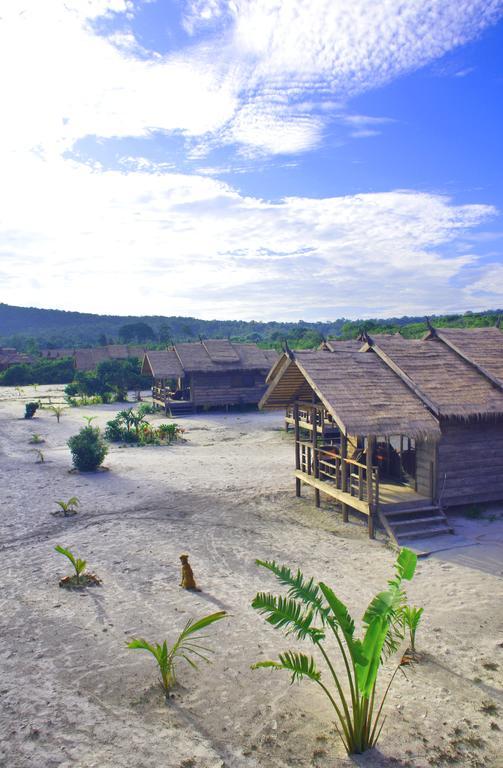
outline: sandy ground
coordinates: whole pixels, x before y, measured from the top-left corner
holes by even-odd
[[[117,405],[66,410],[60,423],[45,409],[32,421],[25,421],[18,392],[5,388],[0,391],[0,574],[0,765],[9,768],[72,766],[79,768],[280,768],[288,766],[472,766],[494,768],[503,766],[502,678],[503,662],[501,553],[503,538],[500,508],[488,520],[459,522],[470,546],[422,558],[409,592],[413,602],[426,608],[417,639],[424,660],[404,677],[399,674],[387,704],[387,718],[378,749],[357,758],[347,758],[334,733],[330,710],[320,689],[307,682],[290,687],[287,674],[250,670],[250,664],[292,646],[249,607],[257,589],[276,589],[273,580],[254,565],[254,558],[275,558],[329,583],[359,618],[373,593],[386,584],[395,555],[382,536],[370,542],[361,523],[343,524],[332,506],[325,504],[317,511],[308,488],[300,501],[294,497],[292,441],[283,431],[281,413],[205,414],[178,419],[187,427],[186,442],[169,447],[112,448],[105,462],[110,472],[82,475],[70,474],[70,455],[65,441],[84,424],[83,415],[97,415],[96,424],[105,425]],[[141,635],[152,641],[172,638],[188,619],[223,608],[232,616],[210,629],[215,661],[198,672],[181,665],[174,698],[166,705],[158,687],[153,661],[147,653],[126,650],[125,640]],[[74,549],[103,580],[103,585],[78,594],[58,588],[58,579],[69,572],[64,559],[53,551],[57,543]],[[202,592],[190,594],[179,588],[179,554],[187,551]],[[55,501],[74,495],[82,501],[78,515],[68,518],[53,516]],[[33,431],[43,435],[45,463],[39,464],[28,441]]]

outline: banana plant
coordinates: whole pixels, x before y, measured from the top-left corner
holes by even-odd
[[[410,648],[411,654],[416,654],[416,650],[415,641],[417,629],[424,609],[410,606],[404,606],[402,610],[402,619],[404,627],[409,631]]]
[[[87,562],[81,559],[74,556],[71,551],[59,545],[57,545],[54,550],[63,555],[70,561],[73,566],[75,570],[76,580],[77,584],[81,583],[80,582],[80,578],[86,568]]]
[[[363,616],[364,633],[362,639],[355,637],[355,623],[346,606],[325,583],[305,578],[300,569],[294,575],[288,567],[278,565],[273,561],[255,561],[258,565],[270,571],[287,590],[287,596],[276,596],[262,592],[257,593],[251,606],[265,617],[269,624],[301,640],[309,640],[320,654],[327,668],[329,681],[325,681],[314,657],[294,650],[289,650],[279,654],[279,661],[259,661],[251,667],[289,671],[292,683],[305,678],[320,686],[335,710],[337,731],[348,754],[362,753],[376,745],[384,725],[383,706],[400,664],[396,667],[379,701],[377,691],[378,674],[382,663],[397,650],[403,638],[402,612],[407,603],[402,581],[412,580],[418,559],[412,551],[404,548],[400,552],[395,564],[395,576],[388,581],[388,587],[373,598]],[[326,642],[330,637],[334,640],[343,663],[343,673],[338,672],[326,646]]]
[[[62,510],[65,517],[77,513],[77,508],[80,503],[78,497],[74,496],[69,499],[66,502],[62,500],[56,500],[55,502],[60,508]]]
[[[143,638],[134,639],[126,644],[129,649],[136,649],[145,650],[151,653],[157,661],[161,678],[160,683],[166,697],[176,681],[175,668],[175,662],[179,659],[183,659],[196,670],[198,667],[194,657],[209,663],[209,659],[205,654],[212,653],[212,649],[200,644],[199,640],[205,640],[207,636],[199,635],[197,643],[191,636],[217,621],[223,619],[226,615],[226,611],[221,611],[206,616],[197,621],[189,620],[173,645],[169,647],[166,640],[161,644],[152,645]]]

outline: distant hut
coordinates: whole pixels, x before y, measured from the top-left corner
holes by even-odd
[[[262,408],[292,407],[295,431],[296,493],[300,495],[302,483],[313,486],[318,506],[321,492],[339,501],[346,521],[349,509],[366,515],[371,537],[377,518],[397,542],[413,537],[436,535],[450,531],[443,509],[450,506],[503,499],[503,336],[497,328],[463,329],[431,329],[422,340],[406,340],[399,335],[365,336],[357,351],[332,345],[333,351],[287,352],[270,372],[268,389],[260,404]],[[311,422],[330,420],[339,427],[339,436],[327,444],[322,433],[308,429],[301,415],[309,411]]]
[[[74,357],[75,352],[75,348],[55,348],[53,349],[43,349],[39,351],[39,355],[44,358],[50,360],[57,360],[68,357]]]
[[[76,349],[74,353],[74,364],[77,371],[91,371],[95,369],[99,363],[109,360],[124,360],[130,358],[137,358],[142,361],[145,351],[145,346],[118,344],[114,344],[100,347]]]
[[[14,365],[23,364],[32,364],[34,361],[32,356],[19,352],[15,348],[5,347],[0,347],[0,372]]]
[[[146,351],[143,359],[142,374],[151,376],[154,380],[152,392],[154,404],[173,414],[193,412],[201,407],[227,407],[240,404],[257,404],[266,390],[266,375],[279,356],[274,350],[262,350],[255,344],[244,344],[212,339],[193,343],[180,343],[165,351]]]

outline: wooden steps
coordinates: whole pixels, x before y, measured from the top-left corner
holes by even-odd
[[[386,531],[395,542],[400,545],[406,540],[424,538],[428,538],[453,532],[444,513],[439,506],[419,504],[413,504],[409,503],[401,505],[388,505],[379,510],[379,518]]]
[[[191,414],[194,412],[193,403],[185,401],[170,401],[167,405],[167,409],[172,417]]]

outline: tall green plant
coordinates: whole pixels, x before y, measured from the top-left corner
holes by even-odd
[[[406,596],[402,584],[404,580],[411,581],[415,571],[417,558],[412,551],[404,548],[400,552],[395,564],[395,576],[388,581],[388,588],[375,596],[363,616],[364,633],[361,639],[355,637],[355,624],[346,606],[325,583],[305,578],[299,569],[295,576],[288,567],[273,562],[256,560],[258,565],[271,571],[282,585],[287,586],[287,596],[274,596],[260,591],[253,600],[252,607],[265,616],[268,623],[301,640],[309,640],[321,654],[327,668],[329,681],[325,682],[314,657],[292,650],[279,654],[279,661],[264,661],[254,664],[252,668],[282,669],[291,673],[291,683],[306,678],[319,685],[330,701],[335,711],[338,732],[348,754],[361,753],[376,745],[384,723],[382,716],[383,706],[400,664],[395,669],[379,701],[376,689],[379,670],[384,660],[396,651],[403,638],[402,612],[406,604]],[[329,637],[333,638],[343,662],[343,673],[337,670],[326,646]]]
[[[179,659],[184,659],[193,669],[198,669],[194,656],[208,663],[209,659],[205,654],[212,652],[210,648],[195,641],[191,636],[226,616],[226,611],[220,611],[205,617],[196,622],[189,620],[173,645],[169,647],[166,640],[161,644],[153,645],[141,638],[130,641],[126,646],[130,649],[139,649],[149,651],[157,661],[161,677],[161,686],[166,696],[176,681],[175,670],[175,662]],[[198,640],[205,639],[206,636],[199,636]]]

